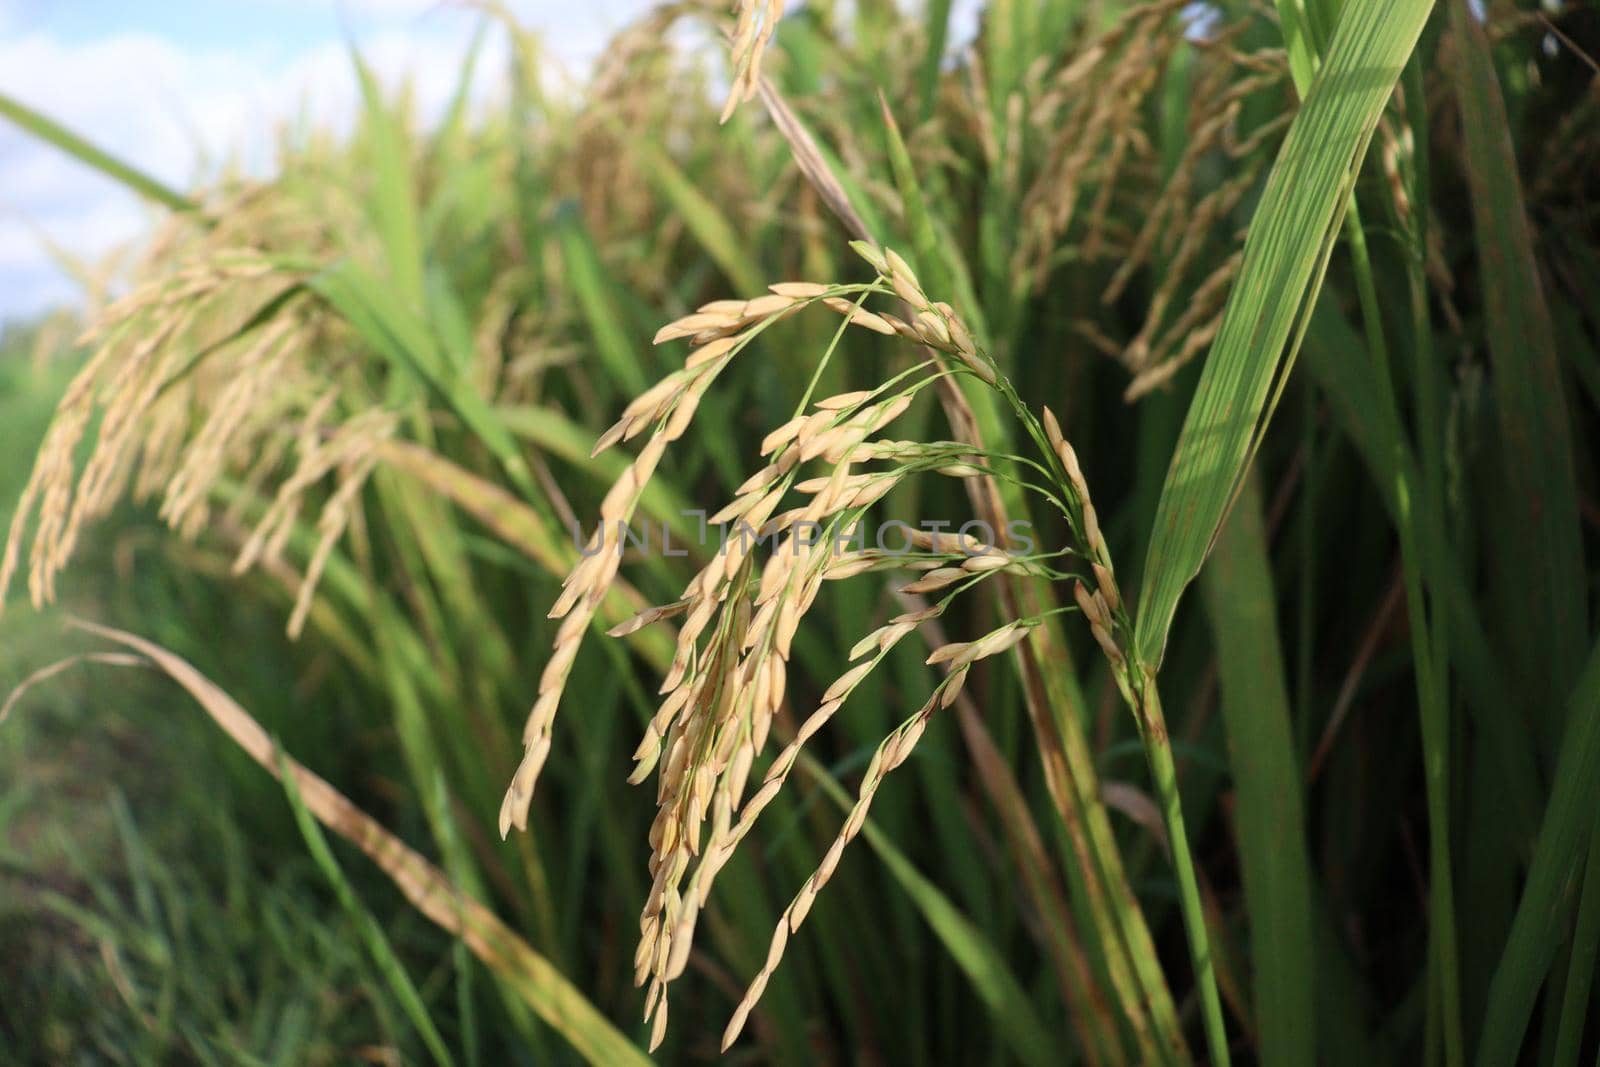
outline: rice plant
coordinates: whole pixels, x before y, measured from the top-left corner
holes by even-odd
[[[100,672],[135,661],[175,681],[249,758],[230,772],[238,826],[278,825],[257,858],[309,855],[328,897],[295,921],[328,929],[329,982],[360,974],[375,1037],[323,1024],[335,1060],[362,1042],[404,1062],[953,1062],[1578,1063],[1600,1040],[1589,1021],[1600,926],[1600,645],[1596,645],[1592,437],[1600,402],[1592,163],[1600,148],[1591,10],[1389,0],[1341,4],[985,4],[975,40],[950,49],[951,4],[886,5],[666,4],[618,37],[577,95],[548,93],[537,40],[492,6],[484,25],[511,42],[505,102],[475,109],[465,90],[432,128],[354,59],[366,109],[350,137],[288,133],[275,176],[172,191],[10,99],[6,116],[172,210],[120,294],[91,306],[72,378],[35,448],[0,564],[0,593],[23,580],[41,607],[112,528],[168,528],[130,551],[161,580],[164,613],[91,597],[73,634]],[[137,1005],[232,1021],[187,987],[128,1007],[163,1056],[267,1058],[251,1034],[166,1026]],[[283,627],[253,671],[226,653],[245,616]],[[64,671],[41,654],[17,665],[16,717]],[[79,925],[139,940],[114,888]],[[420,914],[437,932],[397,940],[395,914]],[[728,47],[675,46],[680,23]],[[166,975],[153,952],[134,992]]]

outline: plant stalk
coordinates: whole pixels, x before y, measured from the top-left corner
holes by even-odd
[[[1136,715],[1169,839],[1171,857],[1178,883],[1180,907],[1198,986],[1210,1060],[1214,1067],[1228,1067],[1231,1059],[1200,890],[1183,818],[1175,764],[1155,677],[1137,664],[1129,664],[1140,680],[1139,688],[1130,704]]]

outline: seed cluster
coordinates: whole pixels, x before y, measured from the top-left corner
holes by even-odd
[[[761,78],[761,69],[764,52],[783,14],[785,0],[737,0],[735,6],[737,19],[732,38],[733,79],[720,121],[727,122],[740,103],[750,99],[757,93]]]
[[[377,461],[377,447],[395,433],[397,417],[380,407],[344,413],[340,388],[313,375],[305,360],[331,326],[313,303],[293,296],[294,279],[256,248],[202,246],[197,261],[155,277],[103,309],[80,343],[96,346],[60,401],[16,511],[0,562],[0,600],[16,575],[30,527],[29,590],[36,606],[55,598],[55,581],[86,527],[126,496],[158,499],[161,519],[188,539],[217,524],[218,487],[230,482],[236,487],[221,526],[245,529],[233,567],[237,574],[265,562],[282,574],[286,546],[312,496],[333,481],[316,519],[316,541],[297,586],[288,628],[293,637],[303,628],[324,567],[353,517],[357,500]],[[243,527],[245,502],[267,498],[252,527]],[[252,327],[253,312],[281,302],[278,315]],[[92,445],[79,470],[78,452],[93,428]],[[264,488],[284,469],[289,473],[271,493]]]
[[[1028,570],[1032,563],[967,535],[908,529],[909,553],[839,546],[856,543],[864,513],[913,472],[974,479],[991,473],[962,445],[890,440],[877,436],[944,373],[925,363],[875,389],[847,392],[818,400],[767,435],[759,451],[766,461],[708,521],[738,528],[671,603],[647,609],[610,632],[617,637],[666,619],[678,620],[675,654],[661,686],[661,701],[635,752],[634,783],[657,773],[657,814],[649,835],[651,888],[642,910],[635,968],[656,1042],[667,1026],[667,988],[685,969],[699,915],[719,873],[783,787],[805,748],[891,649],[944,609],[950,598],[997,573]],[[905,338],[954,358],[958,369],[993,384],[996,373],[950,305],[929,299],[908,263],[894,252],[858,243],[857,250],[879,273],[868,286],[783,282],[753,300],[714,301],[660,329],[656,342],[690,341],[684,365],[633,400],[597,444],[596,451],[649,433],[641,452],[602,500],[598,526],[550,614],[561,623],[524,731],[524,755],[501,805],[500,832],[525,827],[535,783],[550,754],[553,722],[579,646],[620,567],[622,531],[669,443],[684,434],[703,395],[723,369],[767,325],[813,302],[833,311],[849,326]],[[761,773],[756,770],[787,692],[788,666],[795,635],[825,582],[891,568],[926,571],[906,587],[911,592],[949,591],[944,601],[891,619],[857,643],[850,657],[858,662],[826,688],[818,704]],[[1036,623],[1018,619],[976,639],[937,648],[928,662],[946,664],[949,672],[926,704],[882,741],[861,783],[855,805],[818,868],[785,911],[764,966],[730,1024],[725,1041],[732,1043],[815,898],[831,877],[847,844],[859,834],[882,778],[909,758],[933,713],[955,701],[973,663],[1013,648]],[[864,307],[867,296],[897,297],[909,311],[905,317]],[[803,477],[802,467],[821,463],[821,473]]]
[[[1060,464],[1073,496],[1081,549],[1089,567],[1092,586],[1080,578],[1074,582],[1074,600],[1089,625],[1091,634],[1111,665],[1113,676],[1129,700],[1129,707],[1143,708],[1143,703],[1131,699],[1139,680],[1131,676],[1126,642],[1131,640],[1131,628],[1116,579],[1110,554],[1076,452],[1066,439],[1053,412],[1047,406],[1043,411],[1042,423],[1046,439]],[[1139,724],[1147,731],[1165,729],[1160,723],[1147,718]]]

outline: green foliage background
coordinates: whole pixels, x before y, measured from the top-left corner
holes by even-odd
[[[334,549],[300,638],[283,633],[333,482],[312,486],[280,567],[230,573],[239,546],[294,465],[231,464],[210,488],[211,522],[180,538],[137,493],[92,529],[42,614],[14,594],[0,623],[0,682],[106,643],[63,628],[68,612],[118,625],[173,650],[228,692],[280,742],[504,920],[644,1054],[631,971],[651,798],[622,784],[662,666],[661,642],[590,640],[578,660],[528,833],[500,843],[493,826],[554,625],[544,616],[575,553],[563,529],[568,507],[586,523],[625,459],[588,448],[631,397],[680,364],[681,346],[648,343],[663,321],[782,280],[871,281],[837,200],[963,316],[1029,408],[1053,407],[1082,459],[1172,734],[1169,765],[1150,758],[1081,619],[1052,630],[1048,733],[1040,733],[1012,659],[987,661],[968,684],[981,714],[938,716],[816,906],[729,1060],[767,1063],[1120,1063],[1151,1057],[1298,1064],[1590,1062],[1600,922],[1600,653],[1594,624],[1600,364],[1600,117],[1595,10],[1489,4],[1488,14],[1401,0],[1183,6],[994,0],[971,52],[944,56],[948,2],[809,4],[781,22],[766,67],[836,187],[795,167],[796,149],[755,100],[718,127],[722,50],[668,47],[674,23],[715,24],[715,8],[673,4],[626,32],[576,98],[547,94],[535,39],[493,12],[484,29],[512,40],[505,104],[479,112],[459,102],[427,129],[364,71],[366,113],[351,136],[286,135],[276,176],[177,194],[10,100],[0,111],[174,210],[133,281],[158,296],[247,248],[269,272],[213,288],[170,380],[192,434],[253,333],[280,322],[297,338],[289,381],[246,453],[290,437],[321,391],[338,388],[327,431],[368,411],[392,413],[411,458],[379,463]],[[578,1062],[539,1000],[416,913],[377,867],[336,839],[156,671],[85,663],[28,691],[0,728],[0,1060],[23,1063]],[[788,899],[816,865],[878,740],[922,701],[935,679],[920,646],[899,649],[865,681],[718,886],[658,1060],[708,1061]],[[774,325],[709,396],[643,505],[658,518],[725,502],[806,387],[838,324],[819,310]],[[0,340],[0,502],[17,500],[55,404],[87,355],[54,320]],[[789,701],[802,718],[861,636],[899,610],[887,582],[830,587],[796,642]],[[903,366],[903,345],[852,329],[823,373],[823,392],[871,387]],[[928,480],[895,490],[884,517],[969,516],[961,487]],[[624,569],[648,603],[676,598],[689,567],[660,557]],[[1021,448],[1026,436],[993,393],[970,392],[988,445]],[[1202,917],[1222,1008],[1209,1010],[1183,920]],[[918,441],[950,436],[938,406],[919,402],[895,432]],[[1005,621],[977,598],[944,623],[965,638]],[[1070,768],[1087,845],[1045,775],[1052,759]],[[1122,885],[1137,919],[1108,919],[1096,889]],[[1168,861],[1169,842],[1193,853],[1193,892]],[[1161,818],[1174,773],[1188,833]],[[1039,514],[1039,540],[1065,544],[1067,529]]]

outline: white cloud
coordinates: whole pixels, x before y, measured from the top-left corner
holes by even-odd
[[[451,6],[454,0],[341,0],[336,6],[344,11],[379,17],[396,17],[411,16]],[[327,9],[326,0],[273,0],[277,5],[288,8],[313,9]]]
[[[229,160],[256,171],[269,164],[274,131],[285,120],[302,116],[321,126],[348,127],[358,109],[359,95],[346,43],[336,36],[285,55],[268,43],[193,48],[156,34],[129,32],[73,43],[38,30],[0,37],[0,88],[115,155],[180,189],[204,180]],[[0,318],[32,315],[75,296],[72,285],[40,239],[41,234],[73,255],[93,259],[138,236],[148,227],[151,212],[125,189],[0,120]],[[439,114],[456,89],[462,57],[478,19],[454,5],[430,0],[341,0],[348,8],[381,19],[358,36],[360,53],[387,86],[408,79],[424,115]],[[648,0],[617,0],[584,6],[537,2],[531,12],[524,3],[515,6],[544,31],[547,44],[571,65],[581,66],[599,50],[606,34],[645,6]],[[503,38],[491,34],[488,52],[480,59],[476,96],[492,93],[504,68]],[[288,18],[312,0],[278,0]],[[7,25],[11,0],[0,0],[0,29]]]

